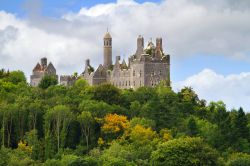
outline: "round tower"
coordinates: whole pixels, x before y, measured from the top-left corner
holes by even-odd
[[[112,38],[109,32],[107,31],[103,39],[104,41],[104,62],[103,66],[106,68],[110,67],[112,64]]]

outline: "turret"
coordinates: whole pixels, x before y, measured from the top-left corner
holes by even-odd
[[[144,47],[144,39],[140,34],[137,39],[137,47],[136,54],[136,58],[139,58],[142,53],[143,53]]]
[[[112,64],[112,38],[109,32],[107,31],[103,39],[104,43],[104,62],[103,64],[104,68],[109,68]]]

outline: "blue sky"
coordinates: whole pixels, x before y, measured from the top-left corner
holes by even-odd
[[[0,68],[8,68],[12,70],[23,69],[28,79],[34,66],[41,57],[45,56],[56,65],[58,74],[70,74],[76,71],[80,74],[84,67],[84,60],[89,58],[95,67],[102,62],[102,38],[108,25],[113,38],[113,56],[120,55],[127,59],[135,50],[137,35],[142,34],[145,38],[146,43],[151,38],[162,37],[165,52],[171,54],[171,78],[173,87],[176,91],[185,86],[192,86],[199,95],[209,101],[223,100],[230,108],[242,106],[250,110],[249,102],[250,98],[250,25],[249,21],[250,15],[250,1],[244,0],[233,1],[229,0],[211,0],[207,1],[185,0],[107,0],[0,0]]]
[[[172,77],[173,81],[179,81],[200,71],[205,68],[210,68],[221,74],[227,75],[228,74],[245,72],[250,71],[250,67],[249,62],[230,58],[221,54],[214,55],[204,54],[194,54],[190,56],[183,58],[175,58],[173,54],[173,60],[174,64],[172,67],[173,72]],[[70,12],[77,12],[83,7],[89,8],[98,4],[113,3],[117,0],[52,0],[34,0],[38,2],[41,11],[41,15],[48,17],[56,18],[59,17],[65,13]],[[27,16],[28,11],[27,10],[27,5],[33,0],[2,0],[0,3],[0,9],[10,13],[14,13],[18,17],[22,18]],[[135,0],[139,3],[149,2],[160,3],[162,0]]]
[[[56,17],[60,16],[63,12],[71,11],[75,12],[79,11],[81,7],[86,6],[84,7],[89,7],[93,6],[97,4],[104,3],[117,2],[114,0],[42,0],[40,1],[41,5],[41,10],[42,14],[47,16]],[[28,1],[29,2],[33,0],[26,1],[28,0],[1,0],[0,3],[1,9],[6,11],[8,12],[15,13],[19,16],[24,16],[26,12],[25,9],[25,5]],[[161,1],[159,0],[148,0],[147,2],[155,2],[157,3]],[[145,2],[145,1],[146,0],[136,0],[136,2],[141,3]]]

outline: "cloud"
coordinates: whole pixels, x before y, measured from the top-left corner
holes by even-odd
[[[198,94],[201,99],[205,99],[208,101],[217,101],[222,100],[230,109],[232,108],[236,108],[243,107],[246,111],[250,112],[250,103],[249,105],[250,97],[250,91],[249,87],[250,81],[250,72],[247,73],[233,74],[225,76],[217,73],[214,71],[210,69],[204,69],[204,70],[197,74],[190,77],[183,81],[178,82],[174,84],[174,89],[178,91],[185,86],[189,86],[193,88],[196,93]]]
[[[113,38],[113,56],[120,55],[123,57],[127,57],[135,52],[136,42],[136,37],[140,34],[144,35],[146,40],[157,37],[162,37],[165,52],[170,53],[173,58],[180,58],[190,56],[197,54],[221,55],[242,60],[249,60],[250,24],[248,20],[250,17],[250,5],[247,0],[236,1],[230,0],[212,1],[184,0],[164,0],[158,3],[148,2],[142,3],[138,3],[132,0],[119,0],[114,3],[98,4],[89,8],[83,6],[79,12],[68,12],[64,14],[59,18],[50,18],[39,15],[40,5],[33,4],[26,6],[30,13],[27,17],[20,18],[13,14],[2,11],[0,13],[0,30],[2,34],[5,33],[7,27],[11,27],[15,30],[11,40],[4,39],[3,35],[0,35],[1,47],[0,55],[1,59],[0,63],[0,67],[24,70],[27,76],[29,76],[34,66],[41,57],[46,56],[55,64],[59,74],[69,74],[77,71],[82,73],[85,58],[91,58],[91,63],[95,66],[102,62],[102,38],[108,26]],[[3,62],[2,57],[5,57]]]

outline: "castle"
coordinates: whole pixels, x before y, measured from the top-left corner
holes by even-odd
[[[112,59],[112,38],[109,32],[106,33],[103,39],[103,64],[100,64],[96,70],[90,65],[90,61],[88,58],[85,62],[85,68],[83,72],[80,77],[84,79],[91,85],[96,85],[104,83],[108,83],[112,84],[117,87],[123,89],[135,89],[144,86],[149,87],[153,87],[157,85],[162,81],[166,86],[170,86],[170,55],[164,54],[162,44],[162,38],[157,38],[155,46],[152,41],[149,41],[146,47],[144,49],[144,39],[141,35],[137,39],[137,50],[133,55],[128,58],[128,65],[124,59],[120,64],[120,56],[116,56],[114,65]],[[72,76],[60,76],[60,83],[63,85],[72,85],[77,78],[78,77]],[[35,69],[39,68],[39,64],[33,71],[33,75],[31,77],[31,85],[36,87],[43,74],[38,75]],[[56,75],[55,69],[51,63],[54,73],[48,72],[46,73]],[[50,67],[48,69],[47,70],[51,71]]]
[[[30,79],[31,83],[30,81],[31,86],[38,86],[42,78],[46,75],[52,75],[56,77],[58,80],[58,76],[56,74],[56,70],[52,63],[50,62],[48,66],[47,63],[47,58],[42,58],[40,63],[36,63],[38,64],[34,67],[32,75],[31,74]]]

